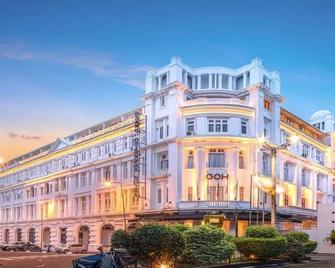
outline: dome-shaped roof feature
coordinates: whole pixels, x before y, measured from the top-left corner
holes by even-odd
[[[332,112],[331,112],[328,110],[321,110],[316,112],[310,117],[310,121],[316,121],[323,120],[327,118],[332,117]]]

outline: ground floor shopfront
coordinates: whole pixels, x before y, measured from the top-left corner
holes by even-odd
[[[156,222],[164,224],[170,224],[177,223],[192,226],[208,223],[213,224],[221,228],[228,234],[235,236],[242,236],[245,232],[246,228],[251,224],[270,224],[270,211],[266,209],[255,208],[249,209],[245,206],[244,208],[238,207],[232,208],[210,209],[202,209],[202,208],[183,210],[174,210],[168,209],[161,211],[148,211],[136,214],[127,214],[125,223],[123,215],[90,216],[79,218],[71,218],[29,222],[23,222],[12,224],[5,224],[0,226],[0,244],[7,244],[22,241],[27,241],[42,246],[48,245],[61,246],[65,246],[77,243],[83,244],[88,251],[95,252],[100,245],[109,245],[112,234],[116,230],[125,228],[130,230],[149,222]],[[309,230],[314,228],[316,224],[316,217],[305,215],[291,214],[281,211],[278,215],[278,228],[284,231],[295,230]]]

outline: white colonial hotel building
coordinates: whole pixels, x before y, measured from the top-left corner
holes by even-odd
[[[126,226],[129,230],[146,221],[177,222],[193,225],[206,221],[213,221],[232,234],[242,234],[250,220],[254,223],[270,222],[270,194],[266,193],[271,185],[271,157],[259,141],[259,137],[265,136],[269,143],[279,145],[285,142],[289,136],[296,135],[300,138],[298,143],[278,153],[277,164],[277,207],[278,227],[282,229],[306,229],[315,228],[317,203],[334,203],[334,140],[333,130],[321,129],[328,113],[320,112],[312,116],[312,125],[282,108],[284,100],[280,93],[279,73],[266,70],[258,58],[237,69],[218,67],[193,68],[183,63],[175,56],[168,65],[161,68],[148,70],[146,81],[146,88],[142,107],[136,110],[141,112],[142,141],[140,199],[134,197],[133,166],[134,111],[119,116],[68,136],[9,161],[0,169],[0,244],[21,241],[58,245],[82,243],[91,251],[101,244],[108,244],[113,230],[124,228],[122,202],[125,208]]]

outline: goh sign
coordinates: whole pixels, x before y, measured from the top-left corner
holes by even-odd
[[[224,179],[228,179],[227,169],[209,169],[207,170],[206,179],[209,180],[215,180],[219,181]]]

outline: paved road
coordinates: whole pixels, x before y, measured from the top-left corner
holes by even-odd
[[[78,254],[71,255],[48,253],[34,253],[12,252],[0,252],[0,267],[3,268],[72,268],[72,260],[78,258],[83,255],[76,255]]]

